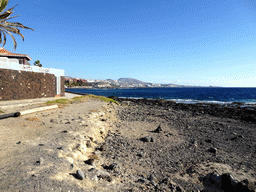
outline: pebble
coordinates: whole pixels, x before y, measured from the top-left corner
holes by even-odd
[[[97,175],[95,175],[91,177],[92,182],[93,181],[96,181],[97,183],[98,179]]]
[[[106,179],[110,178],[110,174],[107,172],[102,170],[98,170],[96,173],[99,178]]]
[[[95,166],[94,160],[95,161],[94,159],[88,159],[88,160],[84,162],[89,165]]]
[[[113,163],[113,164],[108,165],[110,166],[103,165],[103,168],[106,169],[110,170],[114,170],[120,167],[119,166],[117,163]]]
[[[79,144],[78,144],[76,148],[77,148],[77,151],[78,149],[81,153],[85,154],[87,150],[86,146]]]
[[[155,142],[155,140],[152,136],[150,140],[151,142]]]
[[[217,150],[217,148],[212,147],[209,149],[209,153],[210,151],[211,153],[216,154]]]
[[[152,139],[148,136],[140,138],[141,141],[146,142],[148,142]]]
[[[37,165],[42,165],[44,160],[42,160],[44,159],[40,157],[36,162]]]
[[[163,131],[164,130],[160,127],[162,126],[160,125],[152,132],[159,133]]]
[[[51,119],[50,122],[53,123],[58,124],[58,121],[53,119]]]
[[[84,173],[80,170],[77,170],[76,174],[78,179],[83,180],[85,177]]]
[[[212,142],[211,139],[206,139],[205,142],[211,143]]]

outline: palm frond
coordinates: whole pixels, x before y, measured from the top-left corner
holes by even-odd
[[[3,47],[6,43],[6,34],[10,35],[13,40],[14,44],[14,50],[16,49],[17,45],[17,43],[12,33],[19,35],[22,39],[24,42],[24,36],[20,33],[20,29],[17,28],[20,28],[25,29],[29,29],[34,31],[34,29],[28,27],[18,22],[9,22],[8,20],[18,17],[19,15],[14,16],[10,17],[12,13],[14,13],[13,9],[18,5],[16,5],[6,11],[4,11],[9,1],[10,0],[0,0],[0,44],[3,43]]]
[[[14,27],[5,26],[1,26],[1,28],[13,33],[17,33],[16,34],[20,33],[20,30]]]
[[[25,29],[30,29],[34,31],[34,29],[28,27],[23,25],[23,24],[16,22],[6,22],[2,25],[5,25],[10,26],[17,27]]]
[[[5,30],[0,29],[1,33],[2,32],[4,36],[3,46],[5,46],[6,42],[6,35],[4,31]]]
[[[13,40],[14,44],[14,51],[17,47],[17,43],[15,39],[12,34],[13,33],[8,32],[10,31],[4,31],[9,35],[10,35]]]
[[[17,17],[21,15],[18,15],[10,17],[0,20],[0,23],[4,23],[6,21]]]
[[[0,12],[4,11],[4,10],[6,7],[9,1],[10,0],[2,0],[0,6]]]
[[[12,10],[18,5],[15,5],[15,6],[11,8],[4,12],[5,13],[0,14],[0,19],[4,19],[9,17],[13,12]]]
[[[9,27],[5,26],[1,28],[4,29],[7,31],[20,35],[23,41],[24,41],[24,36],[21,34],[19,29],[13,27]]]

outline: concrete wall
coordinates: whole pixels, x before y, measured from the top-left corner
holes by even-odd
[[[55,92],[56,94],[55,87],[56,89],[55,82],[55,77],[53,74],[41,73],[29,72],[13,70],[4,69],[0,69],[0,101],[12,100],[29,99],[36,98],[51,97],[55,97]]]

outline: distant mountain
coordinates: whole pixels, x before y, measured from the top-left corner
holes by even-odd
[[[119,78],[118,81],[122,83],[129,84],[147,84],[144,82],[136,79],[130,78]]]
[[[111,79],[106,79],[105,81],[113,83],[115,81]]]

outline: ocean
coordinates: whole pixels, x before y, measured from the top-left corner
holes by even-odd
[[[256,104],[256,88],[212,88],[208,87],[200,88],[196,88],[147,88],[125,89],[85,89],[77,88],[79,89],[71,88],[67,88],[66,91],[78,93],[86,93],[90,94],[106,96],[106,97],[110,96],[114,96],[124,98],[132,98],[139,99],[143,98],[154,99],[163,99],[170,100],[174,101],[178,103],[205,103],[226,104],[230,104],[234,102],[240,102],[248,105],[252,104]]]

